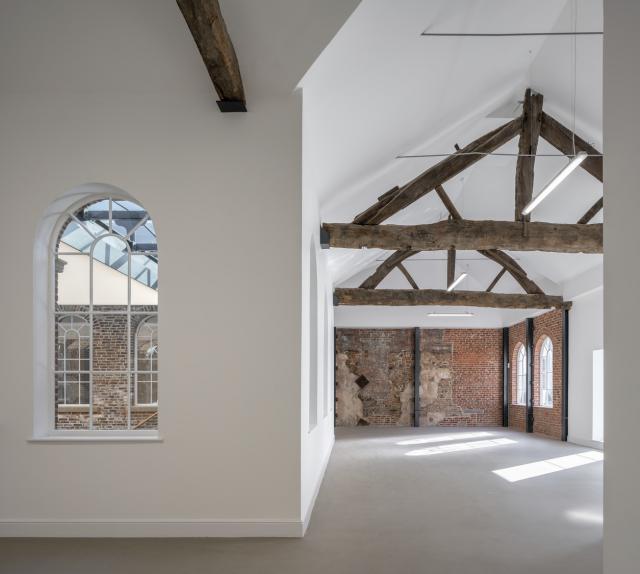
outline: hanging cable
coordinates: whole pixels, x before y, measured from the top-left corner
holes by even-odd
[[[573,156],[576,156],[575,138],[576,126],[576,104],[577,82],[577,35],[574,35],[572,45],[573,48],[572,53],[573,81],[572,92],[572,142]],[[577,4],[577,0],[573,0],[572,6],[573,10],[573,29],[575,33],[577,29],[577,13],[578,9]]]

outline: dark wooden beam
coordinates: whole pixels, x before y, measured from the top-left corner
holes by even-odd
[[[334,305],[406,306],[428,306],[432,305],[501,308],[534,309],[568,308],[572,303],[565,302],[561,296],[554,296],[534,294],[511,294],[491,293],[480,291],[473,291],[419,290],[343,288],[336,288],[334,292]]]
[[[246,100],[237,57],[217,0],[177,0],[178,5],[194,39],[220,100],[218,104],[222,112],[246,111]]]
[[[457,175],[484,157],[483,153],[491,153],[509,141],[519,133],[521,128],[521,118],[517,118],[482,136],[455,153],[428,169],[416,178],[402,187],[391,197],[387,196],[383,201],[379,201],[356,217],[354,223],[371,225],[380,223],[409,205],[453,177]]]
[[[582,217],[578,220],[577,224],[588,224],[593,218],[603,207],[603,198],[601,198],[596,201]]]
[[[416,254],[418,251],[408,250],[402,250],[394,253],[381,263],[373,274],[363,281],[359,288],[368,289],[375,289],[380,282],[401,262]]]
[[[544,294],[543,290],[532,280],[528,276],[525,270],[509,255],[499,250],[480,250],[479,253],[507,269],[507,270],[523,289],[529,294]]]
[[[454,282],[455,278],[456,248],[449,248],[447,251],[447,288]]]
[[[524,217],[526,221],[530,221],[530,216],[523,216],[522,212],[526,205],[532,200],[533,191],[535,156],[537,149],[541,126],[543,99],[542,94],[534,93],[530,88],[525,91],[522,125],[519,141],[519,154],[516,165],[515,200],[515,220],[519,221]]]
[[[517,264],[515,260],[505,253],[499,250],[481,250],[477,252],[505,267],[518,283],[522,286],[526,293],[533,294],[542,294],[543,290],[539,288],[537,284],[528,278],[527,274],[523,268]],[[452,219],[457,220],[463,220],[461,215],[445,191],[442,186],[436,186],[435,190],[448,211]]]
[[[445,206],[451,217],[458,220],[463,219],[461,215],[444,189],[441,185],[436,185],[434,189],[442,202]]]
[[[486,292],[491,292],[503,276],[507,271],[506,267],[503,267],[490,284],[486,290]]]
[[[411,275],[402,263],[398,263],[397,268],[401,271],[412,287],[414,289],[419,289],[418,285],[417,284]]]
[[[542,111],[541,136],[553,146],[564,154],[573,155],[572,131],[567,128],[553,117]],[[576,152],[583,151],[591,155],[579,165],[602,183],[603,180],[603,158],[600,152],[583,139],[576,135],[575,138],[575,148]]]
[[[538,251],[568,253],[602,253],[602,224],[581,225],[534,222],[529,223],[527,236],[522,235],[522,223],[503,221],[442,221],[438,223],[406,226],[400,225],[363,225],[332,223],[323,225],[329,236],[330,247],[354,248],[358,249],[363,247],[407,251],[423,251],[446,250],[453,247],[459,250],[487,250],[500,249],[516,251]]]

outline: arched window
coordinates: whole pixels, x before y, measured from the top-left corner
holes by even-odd
[[[85,317],[77,315],[62,315],[56,323],[56,394],[56,403],[60,405],[87,405],[89,401],[89,385],[90,363],[89,359],[90,337],[90,329],[89,324]]]
[[[55,400],[54,429],[59,430],[132,430],[157,428],[158,371],[157,366],[158,256],[154,224],[146,210],[135,202],[114,197],[108,197],[68,210],[57,229],[54,250],[54,324],[56,333],[54,374],[55,384]]]
[[[523,345],[519,345],[517,350],[516,361],[516,404],[521,405],[526,405],[527,367],[526,352]]]
[[[540,372],[539,376],[540,384],[540,395],[539,402],[541,407],[553,407],[553,346],[549,337],[545,337],[540,348]]]
[[[137,405],[157,405],[157,393],[158,355],[157,316],[151,316],[143,319],[137,328],[135,344],[135,396]]]

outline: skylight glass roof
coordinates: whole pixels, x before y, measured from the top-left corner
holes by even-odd
[[[63,231],[60,241],[83,253],[89,254],[95,239],[106,235],[103,240],[96,243],[93,253],[94,259],[126,275],[128,270],[128,256],[126,247],[123,241],[127,243],[131,252],[131,279],[157,291],[158,285],[158,267],[157,240],[154,225],[147,212],[139,205],[131,201],[106,199],[97,201],[82,208],[73,214],[72,218]]]

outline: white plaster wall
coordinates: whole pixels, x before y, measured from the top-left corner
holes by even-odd
[[[573,305],[569,314],[569,426],[568,441],[590,446],[603,446],[593,441],[593,351],[603,348],[603,291],[601,288],[573,299]]]
[[[606,446],[604,473],[604,574],[636,574],[640,563],[640,545],[638,541],[638,525],[640,521],[640,497],[637,492],[640,481],[640,458],[638,454],[638,407],[640,403],[640,388],[637,363],[640,308],[637,303],[640,272],[638,261],[640,242],[637,219],[640,212],[640,194],[638,190],[638,134],[640,130],[640,115],[638,111],[638,95],[640,91],[640,33],[640,3],[635,0],[605,0],[604,5],[604,173],[605,187],[604,260],[604,288],[605,410],[604,435]]]
[[[319,240],[320,222],[318,199],[312,182],[308,179],[306,170],[309,159],[306,153],[308,148],[306,144],[309,132],[303,129],[302,268],[302,350],[301,373],[302,386],[301,405],[301,504],[304,529],[308,526],[312,510],[334,442],[333,391],[333,287],[327,264],[327,251],[321,249]],[[317,274],[315,285],[318,291],[315,300],[311,295],[311,282],[310,271],[315,267]],[[310,424],[311,408],[315,408],[316,424]],[[311,368],[315,370],[317,385],[311,385]],[[312,313],[316,313],[317,321],[310,321]],[[311,256],[316,257],[316,265],[311,265]],[[314,398],[309,394],[315,390],[317,394]],[[316,310],[310,309],[314,301],[316,305]],[[303,127],[306,121],[306,114],[303,114]],[[315,361],[310,355],[316,352]],[[311,329],[317,329],[313,335]]]
[[[240,60],[248,98],[248,114],[219,114],[209,78],[177,6],[172,0],[56,0],[5,0],[0,6],[0,126],[0,259],[4,271],[0,283],[0,362],[3,366],[0,389],[0,525],[1,534],[114,535],[296,535],[302,527],[301,491],[314,472],[301,478],[301,350],[301,223],[301,102],[294,85],[355,6],[356,1],[238,0],[220,2]],[[32,249],[37,223],[49,204],[70,188],[98,180],[127,190],[153,214],[161,246],[162,291],[160,301],[163,354],[160,399],[160,430],[165,442],[150,444],[29,444],[32,424]]]

